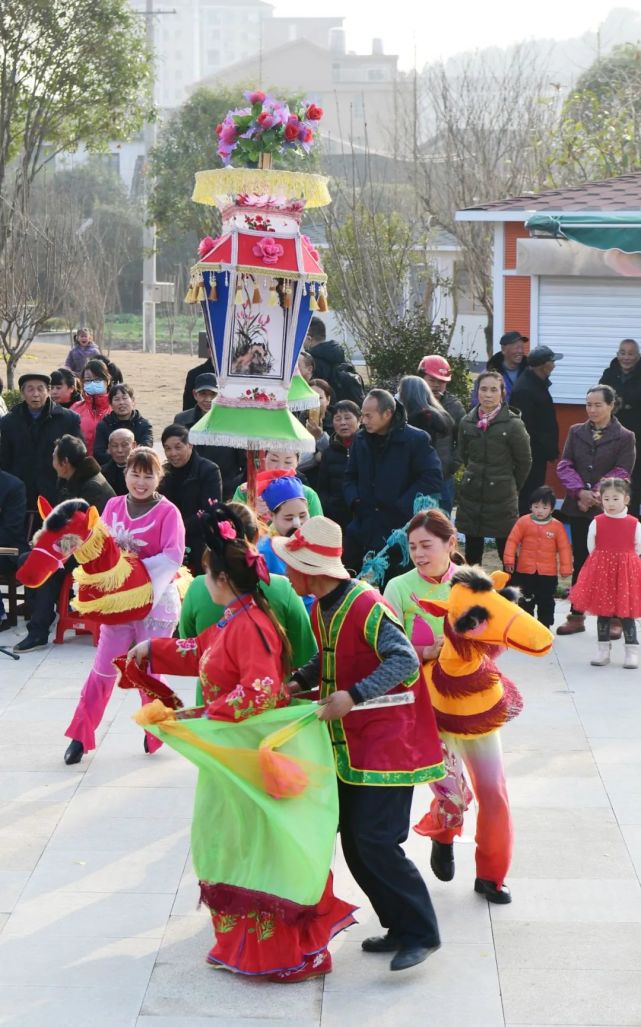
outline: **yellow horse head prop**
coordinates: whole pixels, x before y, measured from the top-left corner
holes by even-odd
[[[433,616],[445,616],[445,635],[459,652],[464,648],[484,650],[489,647],[510,648],[535,656],[545,655],[552,648],[553,636],[548,629],[516,604],[518,590],[505,588],[510,575],[498,570],[488,576],[479,566],[461,567],[451,578],[451,590],[448,599],[417,600],[419,606]]]

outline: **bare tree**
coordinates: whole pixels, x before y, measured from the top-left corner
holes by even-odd
[[[417,111],[407,111],[408,127],[404,137],[411,141],[417,118],[422,136],[427,139],[416,155],[416,181],[425,207],[441,225],[456,235],[464,250],[464,262],[473,294],[487,315],[486,336],[488,355],[492,352],[493,319],[492,270],[492,231],[483,224],[454,221],[457,210],[485,202],[538,190],[545,185],[549,173],[546,143],[556,128],[558,99],[539,55],[530,57],[525,46],[514,49],[507,57],[498,56],[495,62],[471,57],[450,65],[436,64],[429,66],[417,80]]]
[[[13,389],[16,366],[48,319],[61,312],[64,297],[73,287],[78,268],[77,234],[79,225],[76,211],[68,205],[50,204],[45,195],[40,195],[29,213],[12,212],[12,230],[6,238],[4,248],[0,255],[0,353],[6,366],[8,387]]]

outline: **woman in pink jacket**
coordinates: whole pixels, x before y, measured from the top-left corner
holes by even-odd
[[[111,408],[108,393],[111,382],[108,371],[102,361],[92,359],[88,361],[82,373],[82,392],[83,398],[70,408],[80,416],[81,429],[87,448],[89,456],[93,456],[97,424],[111,412]]]

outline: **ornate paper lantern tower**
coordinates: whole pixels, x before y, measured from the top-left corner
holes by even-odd
[[[313,138],[313,127],[323,113],[312,104],[300,105],[297,113],[286,104],[259,93],[249,93],[249,107],[230,113],[218,130],[220,155],[227,160],[233,152],[255,158],[260,168],[225,168],[197,173],[193,200],[219,207],[222,213],[222,235],[201,240],[199,261],[193,268],[187,302],[201,302],[220,389],[211,411],[196,424],[190,434],[192,442],[258,450],[267,448],[313,451],[315,440],[289,411],[288,393],[295,409],[315,407],[314,394],[297,374],[296,364],[313,312],[327,310],[326,278],[312,242],[299,229],[304,210],[331,202],[324,176],[271,169],[271,153],[310,148]]]

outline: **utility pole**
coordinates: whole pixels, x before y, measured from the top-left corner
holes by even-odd
[[[156,133],[155,120],[146,120],[143,131],[145,169],[144,173],[145,221],[143,229],[143,267],[142,290],[143,352],[156,353],[156,312],[153,292],[156,280],[156,230],[155,225],[147,223],[148,200],[152,184],[149,174],[149,158],[156,141]],[[155,28],[153,0],[146,0],[145,16],[146,20],[146,38],[154,63],[154,69],[152,91],[152,104],[155,104],[155,84],[156,74],[155,51]]]
[[[142,313],[143,327],[143,352],[156,353],[156,310],[157,294],[156,269],[156,227],[145,220],[143,231]],[[156,141],[156,120],[146,120],[143,130],[144,156],[144,171],[143,182],[145,219],[148,211],[148,200],[153,183],[148,172],[150,155]],[[156,66],[155,61],[155,19],[157,15],[176,14],[176,10],[154,10],[154,0],[146,0],[145,12],[140,12],[146,18],[146,40],[154,62],[154,69],[152,89],[152,105],[155,103]]]

